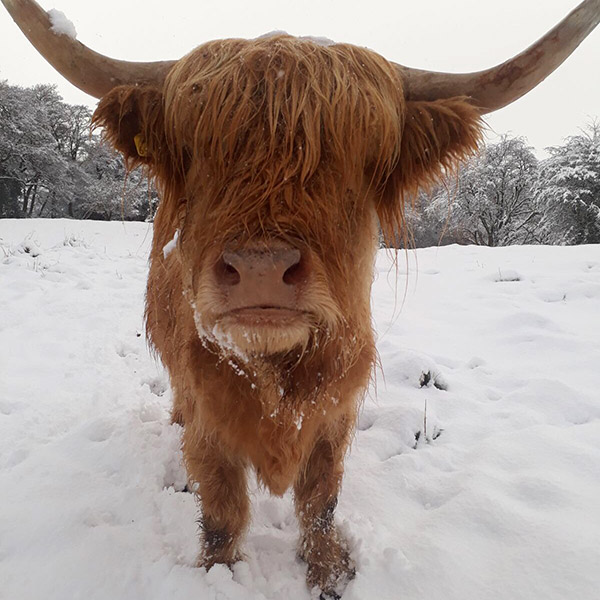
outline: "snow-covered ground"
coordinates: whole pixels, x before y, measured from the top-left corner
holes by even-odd
[[[357,578],[348,586],[343,600],[597,600],[600,596],[600,246],[482,248],[453,246],[400,255],[397,271],[385,253],[380,253],[373,302],[382,371],[364,406],[346,470],[338,517],[357,565]],[[144,340],[142,314],[151,226],[138,223],[0,220],[0,598],[9,600],[310,599],[304,580],[305,566],[295,558],[296,525],[290,495],[275,499],[257,490],[253,495],[253,521],[245,545],[246,558],[231,571],[218,565],[209,572],[193,567],[197,549],[194,499],[182,490],[185,480],[179,449],[180,428],[169,424],[170,393],[165,373],[149,354]]]

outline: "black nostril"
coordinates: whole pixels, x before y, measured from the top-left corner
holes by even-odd
[[[298,285],[302,283],[307,279],[309,271],[308,264],[305,258],[300,255],[295,263],[288,267],[283,274],[283,280],[286,285]]]
[[[228,259],[225,253],[218,261],[215,266],[215,272],[218,282],[222,285],[231,286],[239,284],[241,280],[240,273]]]

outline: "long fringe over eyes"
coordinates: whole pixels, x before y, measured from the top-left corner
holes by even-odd
[[[349,212],[344,204],[347,190],[364,195],[365,173],[373,188],[381,187],[396,165],[399,157],[404,105],[402,86],[398,75],[386,60],[369,50],[346,45],[320,46],[310,41],[284,36],[263,39],[214,41],[199,47],[174,67],[165,85],[166,127],[168,143],[178,165],[186,171],[187,191],[201,190],[203,211],[220,233],[229,233],[233,227],[243,224],[248,234],[256,228],[263,233],[276,226],[278,236],[288,228],[298,232],[313,230],[317,221],[320,234],[329,226],[336,229],[326,236],[329,240],[339,238],[340,214]]]

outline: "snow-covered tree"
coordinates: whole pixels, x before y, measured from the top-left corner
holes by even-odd
[[[551,157],[541,164],[540,178],[535,192],[541,203],[545,203],[549,209],[548,217],[543,221],[543,227],[549,239],[554,243],[573,244],[600,243],[600,121],[594,119],[580,135],[569,137],[564,145],[548,148]]]
[[[73,167],[77,157],[72,154],[69,141],[73,134],[73,127],[66,126],[72,107],[62,101],[54,86],[42,85],[31,88],[21,88],[0,82],[0,174],[10,191],[0,209],[0,216],[36,216],[45,215],[60,216],[64,211],[73,190]],[[81,116],[80,121],[89,120],[90,111],[86,108],[87,114]]]
[[[141,172],[127,174],[122,158],[102,142],[99,135],[90,135],[91,112],[86,106],[65,104],[54,86],[45,85],[23,88],[0,82],[0,217],[58,217],[65,216],[79,218],[141,220],[153,217],[157,202],[156,192]]]
[[[537,228],[542,212],[532,192],[538,173],[538,162],[532,151],[523,138],[513,138],[505,136],[498,143],[489,145],[477,156],[466,163],[454,178],[450,178],[444,185],[439,186],[428,196],[419,198],[418,207],[419,218],[416,223],[417,240],[420,246],[422,237],[429,243],[437,236],[439,243],[457,242],[493,246],[538,242]]]
[[[450,215],[446,220],[455,233],[469,243],[488,246],[502,246],[534,242],[537,221],[540,215],[532,194],[532,188],[537,176],[538,163],[535,156],[523,138],[512,138],[505,136],[498,143],[487,146],[480,155],[468,162],[458,174],[456,183],[448,191],[443,190],[436,200],[437,209],[448,216],[448,193],[451,201]]]
[[[127,173],[122,157],[117,153],[105,142],[99,141],[88,148],[88,155],[81,165],[87,179],[87,184],[76,201],[79,218],[107,220],[119,219],[130,220],[146,220],[153,217],[158,201],[158,196],[156,191],[140,170]]]

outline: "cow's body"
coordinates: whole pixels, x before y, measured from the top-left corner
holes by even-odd
[[[475,147],[479,136],[479,113],[465,100],[405,103],[401,79],[389,63],[371,51],[340,45],[324,47],[310,41],[280,36],[256,41],[233,40],[203,45],[175,66],[163,89],[118,87],[102,99],[94,118],[132,164],[146,163],[161,185],[162,199],[156,218],[147,293],[147,327],[150,341],[169,370],[175,400],[173,418],[184,426],[183,447],[186,466],[202,504],[203,547],[200,564],[231,563],[238,559],[241,536],[249,521],[246,470],[252,466],[263,484],[276,495],[292,487],[302,533],[301,554],[309,564],[308,582],[331,594],[354,570],[333,522],[345,454],[352,435],[358,409],[374,365],[375,349],[370,310],[370,291],[379,225],[389,233],[402,228],[402,196]],[[278,256],[292,266],[277,272]]]
[[[184,456],[190,479],[197,483],[203,511],[203,565],[239,559],[239,539],[250,518],[245,475],[251,466],[271,493],[281,494],[292,486],[303,536],[301,553],[310,565],[309,582],[331,592],[353,569],[332,521],[341,481],[344,457],[352,435],[358,408],[372,371],[376,353],[370,315],[370,293],[374,256],[378,244],[377,201],[382,202],[388,180],[397,163],[403,122],[400,81],[378,56],[361,49],[363,66],[337,48],[336,65],[326,48],[285,36],[255,43],[232,42],[231,59],[224,62],[222,45],[218,54],[223,82],[237,80],[237,89],[227,91],[228,105],[211,113],[210,135],[196,134],[187,143],[195,147],[184,177],[168,175],[156,221],[145,312],[150,340],[169,370],[175,398],[174,418],[184,426]],[[299,249],[307,272],[293,287],[293,307],[302,313],[257,323],[251,315],[244,320],[218,317],[230,300],[215,280],[214,266],[227,248],[272,247],[274,242]],[[212,72],[210,49],[197,49],[190,82],[186,66],[167,83],[166,97],[197,85],[189,122],[203,122],[202,106],[212,106],[215,98],[203,96],[203,71]],[[102,101],[97,114],[99,121],[116,112],[113,102],[124,103],[119,89]],[[185,135],[175,124],[171,140],[159,139],[176,156]],[[177,100],[171,110],[166,103],[165,123],[177,121],[184,109]],[[295,93],[305,103],[302,112],[287,103],[275,104]],[[321,98],[343,90],[339,105],[322,106]],[[373,70],[364,66],[366,60],[380,61],[381,72],[373,84]],[[389,116],[371,108],[372,104],[389,102]],[[163,250],[176,235],[177,245],[170,253]],[[218,97],[225,92],[213,86],[211,94]],[[158,153],[150,140],[145,151]],[[277,304],[273,297],[261,303]],[[344,101],[351,94],[355,103]],[[109,131],[119,131],[107,122]]]

